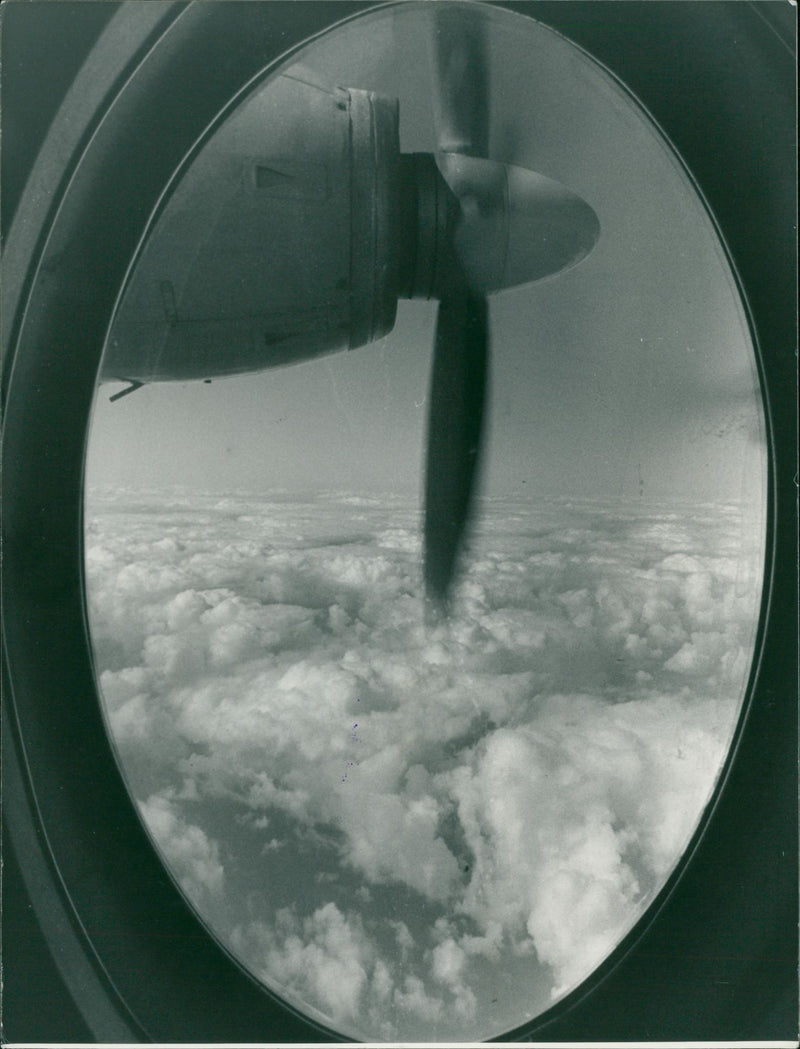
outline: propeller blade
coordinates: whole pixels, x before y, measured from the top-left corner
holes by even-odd
[[[471,292],[465,282],[453,288],[441,300],[438,311],[431,385],[425,493],[424,552],[424,581],[429,610],[436,616],[446,613],[459,550],[469,516],[479,463],[488,374],[488,308],[486,298]]]
[[[438,6],[434,14],[434,88],[435,112],[440,152],[451,152],[484,157],[488,155],[489,141],[488,80],[488,54],[484,17],[480,11],[462,6]]]
[[[543,278],[577,263],[591,251],[599,234],[599,220],[590,206],[571,190],[534,172],[489,159],[489,58],[485,16],[475,5],[434,4],[434,114],[438,131],[437,178],[430,178],[430,166],[415,159],[408,198],[416,202],[417,230],[407,284],[409,294],[440,298],[432,370],[425,491],[424,576],[428,616],[435,621],[448,613],[452,583],[473,500],[479,468],[489,364],[489,347],[487,294]]]

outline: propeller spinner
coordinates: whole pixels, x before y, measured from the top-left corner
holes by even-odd
[[[212,378],[284,365],[373,342],[393,328],[398,297],[436,298],[439,302],[433,355],[425,485],[424,576],[429,609],[446,612],[478,474],[489,368],[489,294],[546,277],[578,262],[590,252],[600,232],[592,207],[565,187],[533,171],[489,159],[488,50],[483,16],[477,8],[447,5],[434,13],[434,72],[438,151],[433,154],[400,154],[397,102],[364,90],[332,88],[296,67],[247,100],[209,139],[178,182],[150,231],[125,292],[106,348],[100,379],[130,381],[132,390],[147,382]]]

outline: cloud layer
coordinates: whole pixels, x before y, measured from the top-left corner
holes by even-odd
[[[179,883],[219,934],[262,979],[322,1021],[356,1037],[430,1040],[490,1038],[521,1024],[590,973],[641,914],[681,855],[713,788],[737,715],[750,660],[760,589],[759,532],[731,505],[672,507],[488,502],[475,532],[451,623],[427,630],[423,625],[418,511],[399,498],[220,496],[104,490],[89,498],[87,556],[92,632],[109,726],[143,817]]]

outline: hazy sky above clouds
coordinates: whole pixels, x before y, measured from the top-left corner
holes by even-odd
[[[573,270],[537,285],[495,296],[491,303],[493,358],[485,480],[487,492],[563,492],[588,496],[763,499],[765,456],[752,350],[741,308],[712,225],[684,173],[647,122],[606,75],[553,33],[518,17],[494,12],[490,20],[493,155],[540,171],[581,193],[599,215],[602,233],[594,254]],[[102,483],[185,484],[200,488],[355,488],[420,490],[435,304],[400,301],[396,327],[387,338],[371,346],[296,366],[212,383],[153,385],[110,405],[111,385],[99,390],[90,447],[90,478]],[[400,98],[402,148],[406,151],[434,149],[426,12],[416,7],[361,19],[310,46],[299,58],[328,82],[373,89]]]

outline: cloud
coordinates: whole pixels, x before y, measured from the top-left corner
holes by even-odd
[[[469,1020],[474,1016],[477,1004],[475,994],[464,980],[468,959],[466,951],[451,937],[434,947],[432,954],[432,974],[435,981],[446,986],[454,996],[452,1007],[462,1019]]]
[[[189,823],[179,814],[176,804],[170,797],[154,794],[139,806],[142,817],[164,855],[170,868],[178,879],[190,900],[202,907],[204,900],[207,896],[220,896],[224,890],[224,870],[220,860],[220,852],[218,843],[210,839],[200,827]]]
[[[423,981],[418,977],[411,975],[407,975],[402,986],[395,989],[393,1001],[397,1007],[412,1014],[427,1024],[437,1024],[442,1015],[444,1003],[441,998],[427,993]]]
[[[358,915],[342,913],[335,903],[328,902],[301,921],[289,908],[278,912],[273,925],[256,922],[233,932],[233,942],[256,969],[262,971],[268,979],[277,983],[285,993],[315,1007],[323,1017],[336,1023],[357,1021],[361,1011],[362,998],[369,988],[383,1001],[390,994],[392,981],[388,968],[377,955],[376,948],[367,935]]]
[[[357,1013],[360,998],[368,979],[367,971],[373,952],[357,921],[347,920],[334,904],[330,903],[319,909],[295,931],[289,932],[282,940],[270,946],[266,960],[267,969],[282,983],[296,988],[302,997],[308,996],[319,1001],[322,1008],[336,1020],[354,1017]]]
[[[759,532],[747,529],[735,507],[707,505],[688,513],[668,508],[493,502],[474,531],[451,622],[426,630],[422,609],[418,513],[400,500],[197,495],[109,492],[88,504],[87,564],[91,627],[106,715],[133,791],[167,862],[191,899],[213,913],[216,931],[267,983],[359,1038],[486,1038],[516,1026],[590,973],[640,915],[678,860],[712,791],[733,727],[747,673],[759,600]],[[500,1016],[488,1008],[500,978],[519,986]]]
[[[401,789],[400,778],[406,767],[406,758],[398,744],[391,745],[361,761],[348,772],[342,788],[334,795],[337,822],[346,834],[347,844],[345,860],[374,882],[399,880],[429,899],[441,901],[447,900],[459,875],[458,862],[440,836],[440,825],[444,815],[441,802],[431,794],[421,791],[416,793]]]
[[[492,732],[474,750],[471,764],[445,774],[459,807],[459,818],[475,863],[462,906],[484,928],[499,920],[520,949],[527,934],[539,957],[555,971],[554,996],[576,984],[615,946],[680,855],[714,784],[708,770],[719,767],[727,715],[718,702],[678,696],[607,705],[591,696],[550,696],[527,725]]]

